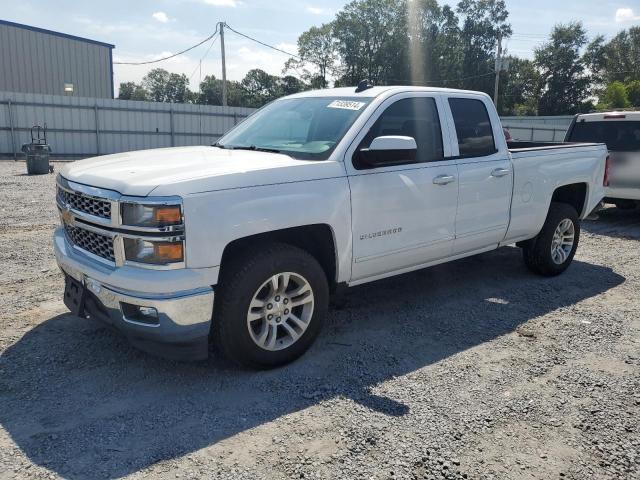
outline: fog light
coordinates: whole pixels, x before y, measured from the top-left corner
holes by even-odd
[[[147,306],[140,306],[121,302],[121,309],[125,320],[133,321],[153,325],[159,325],[159,316],[156,308]]]

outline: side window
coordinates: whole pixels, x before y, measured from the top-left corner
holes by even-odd
[[[398,100],[387,108],[376,121],[360,144],[358,149],[368,148],[373,139],[380,136],[387,136],[392,135],[413,137],[417,145],[417,152],[415,162],[429,162],[442,160],[444,156],[441,127],[435,100],[427,97],[416,97]]]
[[[486,108],[483,102],[477,99],[457,98],[449,98],[449,103],[452,113],[458,139],[459,153],[460,157],[478,157],[490,155],[496,152],[491,122]]]

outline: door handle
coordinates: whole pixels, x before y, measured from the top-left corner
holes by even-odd
[[[446,185],[455,181],[455,177],[452,175],[448,175],[444,174],[446,175],[441,175],[437,176],[433,179],[433,183],[437,185]]]
[[[502,177],[510,174],[510,170],[505,168],[496,168],[491,172],[491,176],[496,177]]]

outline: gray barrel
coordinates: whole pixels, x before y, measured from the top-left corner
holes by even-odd
[[[40,144],[33,143],[29,144],[23,144],[22,151],[26,154],[27,172],[29,175],[46,174],[50,172],[50,167],[49,158],[51,150],[50,146],[46,144]]]

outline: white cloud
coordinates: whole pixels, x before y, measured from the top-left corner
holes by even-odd
[[[294,54],[297,52],[297,45],[290,43],[283,42],[276,45],[275,46],[280,49],[286,52],[288,52]]]
[[[152,14],[152,18],[161,23],[166,23],[170,20],[168,16],[165,12],[159,11]]]
[[[204,3],[210,5],[214,6],[229,7],[236,7],[241,2],[238,0],[203,0]]]
[[[307,9],[307,11],[315,15],[321,15],[327,12],[324,9],[317,7],[312,6],[308,6]]]
[[[620,8],[616,10],[615,19],[616,23],[625,23],[635,21],[640,21],[640,15],[635,15],[633,10],[630,8]]]

